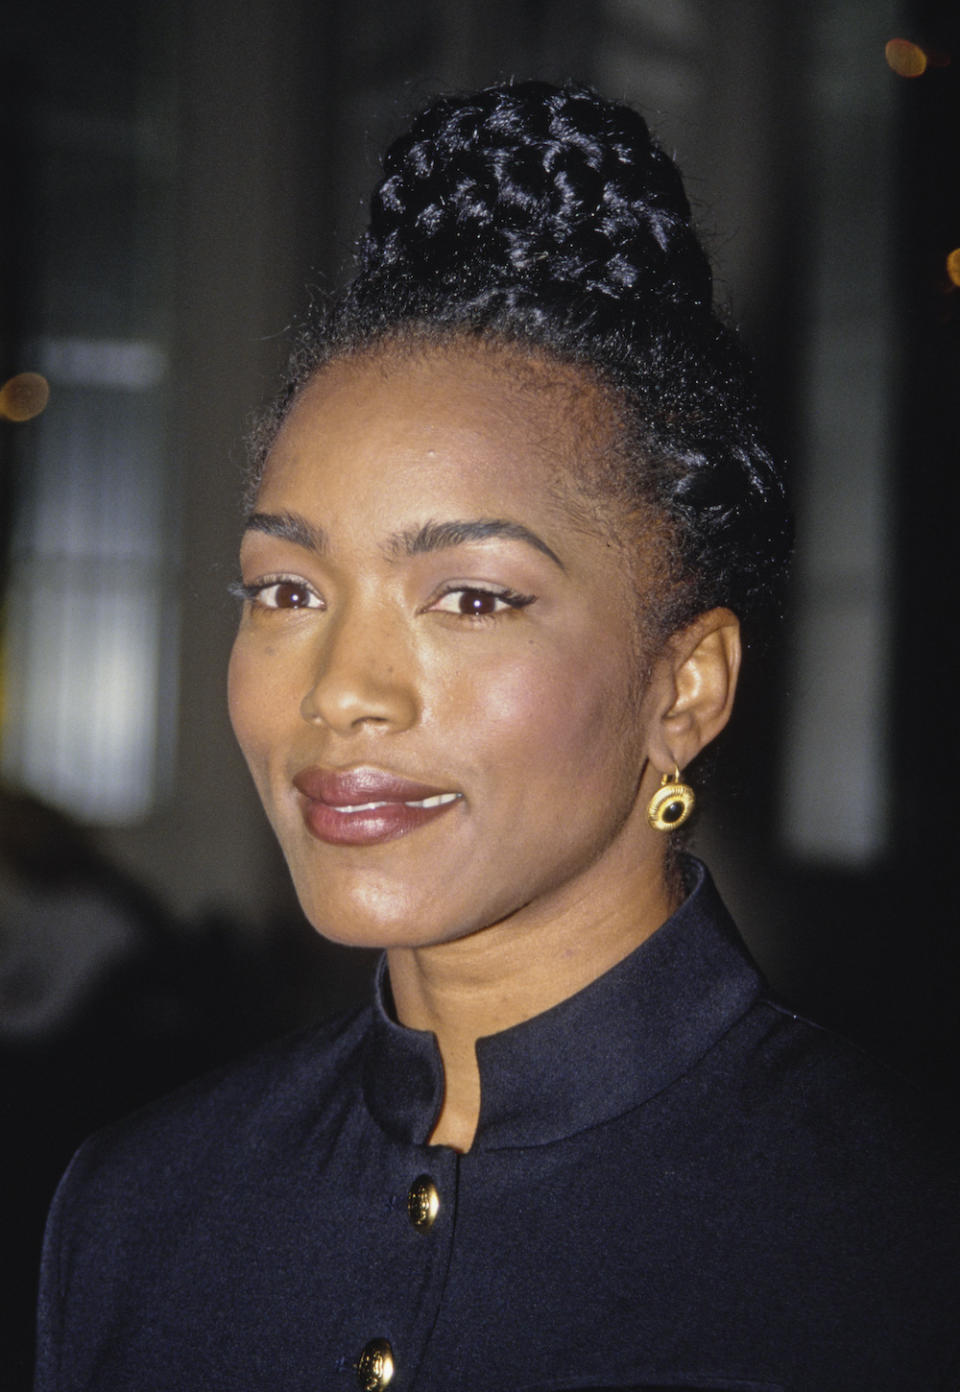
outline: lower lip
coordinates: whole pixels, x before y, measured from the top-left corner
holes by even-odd
[[[344,812],[318,801],[307,799],[302,804],[302,815],[308,831],[317,839],[327,844],[345,846],[365,846],[378,844],[401,838],[435,820],[459,805],[462,799],[458,797],[450,802],[427,808],[400,803],[388,803],[360,812]]]

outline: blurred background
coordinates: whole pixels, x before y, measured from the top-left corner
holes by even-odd
[[[954,781],[957,771],[956,554],[960,341],[960,16],[953,0],[469,0],[89,0],[83,5],[36,2],[9,10],[2,33],[2,254],[0,397],[0,1124],[3,1130],[4,1387],[28,1387],[36,1256],[45,1207],[73,1148],[90,1129],[269,1035],[351,1003],[365,989],[370,957],[320,944],[303,921],[226,721],[224,672],[236,614],[226,589],[235,572],[245,427],[274,387],[291,331],[309,298],[343,278],[384,143],[431,93],[514,76],[579,77],[638,106],[680,165],[727,304],[757,355],[774,441],[789,461],[801,529],[790,613],[770,651],[747,671],[742,703],[709,787],[697,839],[764,969],[793,1002],[936,1089],[955,1088],[960,1066]]]

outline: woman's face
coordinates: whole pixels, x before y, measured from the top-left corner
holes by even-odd
[[[246,602],[229,669],[232,721],[310,921],[331,939],[368,945],[419,946],[459,937],[512,916],[518,922],[580,907],[593,914],[638,857],[663,855],[637,792],[645,766],[648,716],[639,676],[636,576],[613,537],[591,522],[570,481],[579,454],[597,447],[601,427],[590,425],[590,389],[571,382],[571,371],[467,347],[334,362],[304,389],[275,442],[240,554]]]

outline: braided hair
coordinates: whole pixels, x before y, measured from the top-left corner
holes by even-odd
[[[330,360],[398,342],[436,343],[466,337],[506,345],[577,366],[593,377],[614,407],[620,437],[617,494],[631,510],[652,505],[670,523],[674,583],[663,621],[668,632],[708,608],[726,604],[744,621],[777,607],[790,551],[791,530],[781,473],[760,435],[745,355],[735,335],[714,311],[711,268],[691,225],[690,207],[677,168],[654,141],[641,115],[582,86],[521,82],[435,100],[387,150],[382,179],[373,194],[369,227],[360,242],[356,275],[339,300],[316,311],[295,351],[284,390],[253,436],[254,488],[273,439],[300,387]]]

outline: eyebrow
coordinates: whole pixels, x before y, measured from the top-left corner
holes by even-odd
[[[388,553],[394,556],[413,556],[442,550],[473,542],[496,538],[522,541],[548,557],[562,570],[566,569],[557,554],[536,534],[522,524],[500,519],[481,519],[475,520],[429,521],[419,528],[406,530],[393,535],[387,543]]]
[[[408,529],[392,534],[385,544],[385,553],[394,560],[453,548],[464,544],[496,538],[522,541],[548,557],[561,569],[566,570],[558,555],[538,535],[522,524],[502,519],[428,521],[420,527]],[[280,513],[253,512],[247,519],[246,530],[263,533],[294,544],[322,556],[329,546],[325,532],[298,514],[285,511]]]
[[[324,554],[327,549],[327,539],[323,529],[315,526],[298,514],[285,511],[280,513],[270,513],[254,512],[247,517],[244,530],[262,533],[289,542],[320,555]]]

